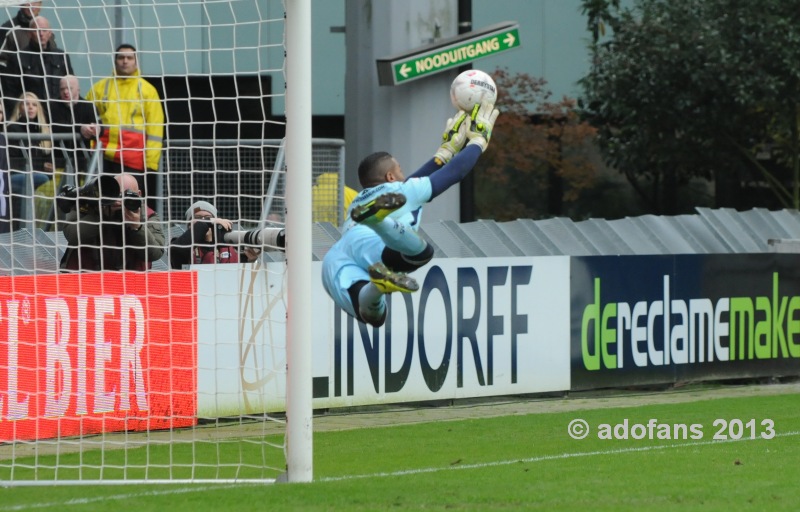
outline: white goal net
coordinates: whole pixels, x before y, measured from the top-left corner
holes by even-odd
[[[0,159],[0,485],[80,483],[276,481],[287,469],[287,339],[292,323],[287,321],[287,259],[278,230],[286,227],[286,120],[286,25],[292,8],[277,0],[47,0],[43,2],[0,2],[0,42],[0,89],[4,118],[4,142]],[[314,174],[341,174],[341,141],[324,141],[315,147]],[[339,188],[333,185],[331,201],[341,204]]]

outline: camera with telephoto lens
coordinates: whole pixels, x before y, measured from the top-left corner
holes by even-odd
[[[285,248],[285,229],[281,228],[267,227],[268,228],[253,229],[245,231],[227,231],[223,233],[223,238],[226,242],[239,245],[260,248],[268,247]]]
[[[63,213],[68,213],[77,208],[84,210],[98,210],[103,206],[110,206],[121,199],[125,208],[131,211],[135,211],[141,208],[142,198],[135,192],[127,189],[121,196],[119,184],[114,176],[106,175],[92,178],[80,187],[68,185],[62,186],[56,198],[57,205]]]

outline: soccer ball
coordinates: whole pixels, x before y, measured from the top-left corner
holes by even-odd
[[[497,97],[497,89],[494,80],[485,72],[478,70],[470,70],[460,73],[452,83],[450,91],[451,101],[454,107],[463,111],[470,112],[475,104],[479,104],[484,101],[495,102]]]

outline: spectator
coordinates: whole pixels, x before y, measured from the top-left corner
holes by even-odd
[[[27,32],[31,22],[40,13],[42,2],[40,1],[23,3],[15,16],[0,26],[0,73],[4,74],[8,61],[15,57],[18,50],[27,45],[29,40]]]
[[[12,30],[20,27],[27,28],[34,17],[38,16],[41,10],[42,1],[35,1],[31,2],[22,3],[16,15],[12,18],[0,25],[0,41],[4,40]]]
[[[25,194],[27,179],[32,178],[32,189],[34,190],[51,179],[53,170],[52,153],[52,142],[48,140],[33,140],[27,135],[38,134],[50,134],[51,130],[38,97],[33,93],[25,93],[20,98],[15,107],[6,129],[7,133],[23,135],[21,139],[9,140],[9,163],[12,170],[10,179],[11,193],[15,195]],[[28,160],[30,158],[31,172],[27,171]]]
[[[233,223],[229,220],[217,217],[217,209],[211,203],[204,201],[197,201],[191,205],[185,214],[188,229],[179,236],[171,239],[170,256],[170,264],[173,269],[181,269],[183,265],[194,264],[248,262],[256,260],[262,251],[258,247],[246,246],[243,250],[244,254],[240,256],[235,246],[224,242],[223,233],[232,231]]]
[[[68,75],[60,79],[60,99],[51,103],[52,120],[51,125],[53,133],[72,134],[72,139],[64,142],[65,148],[74,154],[73,159],[75,163],[76,170],[86,171],[86,159],[84,153],[74,151],[80,147],[82,142],[84,147],[90,147],[92,136],[86,137],[84,133],[88,134],[102,130],[98,125],[98,116],[94,104],[81,97],[78,79],[73,75]]]
[[[31,92],[37,95],[43,103],[48,114],[48,119],[52,120],[48,104],[59,97],[60,78],[72,73],[72,68],[69,56],[55,44],[49,22],[45,17],[37,16],[30,22],[29,40],[28,44],[18,52],[17,58],[10,59],[7,65],[4,89],[6,96],[12,98],[17,98],[24,92]]]
[[[100,137],[104,151],[104,171],[112,173],[126,172],[135,175],[147,197],[151,197],[155,189],[155,173],[159,170],[164,131],[164,114],[160,98],[155,87],[140,76],[136,50],[132,45],[122,44],[115,51],[115,74],[94,84],[86,98],[96,105],[104,130],[101,134],[95,129],[88,129],[82,132],[86,138]]]
[[[341,211],[338,206],[339,200],[339,177],[337,173],[333,172],[326,172],[321,174],[317,177],[316,182],[312,187],[312,222],[329,222],[338,226],[341,222],[341,215],[345,214],[350,204],[357,194],[355,190],[345,185],[343,192],[343,205]]]
[[[127,174],[121,174],[87,184],[83,188],[95,186],[97,199],[87,198],[92,195],[84,193],[81,198],[75,200],[75,207],[67,214],[64,232],[68,247],[61,261],[61,269],[65,271],[129,270],[134,271],[144,271],[152,268],[152,263],[163,256],[165,240],[158,214],[143,204],[138,183],[134,176]],[[75,197],[79,195],[73,189],[71,194],[62,191],[61,197]]]
[[[0,233],[6,233],[10,231],[10,215],[11,213],[9,197],[9,188],[8,181],[9,170],[7,154],[7,143],[4,133],[0,133]]]

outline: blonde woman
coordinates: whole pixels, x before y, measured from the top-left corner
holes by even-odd
[[[52,156],[53,158],[52,141],[48,140],[33,140],[26,135],[40,134],[44,135],[52,133],[43,106],[36,94],[28,92],[21,96],[15,106],[7,125],[9,156],[9,162],[12,172],[10,181],[12,194],[24,194],[26,182],[28,180],[27,163],[30,158],[32,173],[32,185],[34,190],[48,181],[52,178],[53,169]],[[22,134],[21,138],[13,135]]]

